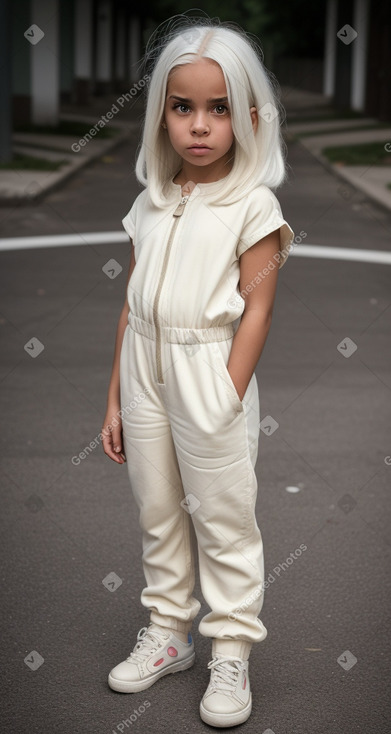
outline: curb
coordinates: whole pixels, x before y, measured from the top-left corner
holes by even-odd
[[[345,175],[343,170],[343,166],[336,166],[332,164],[323,156],[315,152],[305,145],[299,136],[292,135],[287,138],[287,142],[297,142],[325,168],[330,173],[341,180],[356,191],[364,195],[383,210],[389,214],[391,210],[391,205],[388,206],[385,202],[378,198],[375,193],[371,193],[365,188],[361,187],[358,181],[352,181],[351,178]]]
[[[37,191],[25,194],[27,195],[16,196],[12,195],[8,197],[0,194],[0,207],[35,204],[40,202],[50,193],[60,188],[64,182],[69,180],[78,173],[83,168],[87,166],[129,139],[129,128],[138,127],[138,123],[131,123],[127,126],[127,130],[118,134],[115,138],[104,143],[104,148],[89,155],[82,157],[74,162],[66,169],[58,172],[58,176],[54,181],[42,185],[37,182]],[[35,182],[30,182],[30,185]]]

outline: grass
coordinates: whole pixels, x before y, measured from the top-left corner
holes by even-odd
[[[360,112],[354,110],[344,109],[338,110],[333,108],[328,111],[326,107],[322,114],[316,115],[307,115],[298,113],[298,114],[287,115],[288,119],[293,123],[308,123],[325,121],[325,122],[336,119],[356,119],[360,118],[364,119],[365,115]]]
[[[53,161],[20,154],[14,154],[13,158],[9,162],[0,163],[0,169],[15,170],[29,170],[52,171],[56,171],[63,165],[70,161],[65,160]]]
[[[318,135],[325,135],[343,133],[358,131],[361,131],[385,128],[389,128],[391,124],[379,123],[375,123],[371,125],[356,126],[351,128],[346,127],[327,129],[319,129],[306,132],[294,133],[296,137],[300,138]]]
[[[33,125],[34,124],[16,126],[13,131],[17,132],[34,133],[54,135],[66,135],[81,138],[93,127],[93,123],[75,121],[61,120],[57,126]],[[120,132],[120,129],[115,127],[110,127],[110,122],[103,127],[98,129],[95,137],[108,138],[115,136]]]
[[[340,163],[348,165],[376,165],[385,163],[387,165],[391,165],[391,153],[384,149],[385,144],[390,142],[388,140],[383,142],[376,142],[346,146],[329,147],[322,149],[322,154],[332,163]]]

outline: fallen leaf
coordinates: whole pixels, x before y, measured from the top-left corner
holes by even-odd
[[[310,651],[320,651],[323,649],[321,648],[304,648],[305,650]]]

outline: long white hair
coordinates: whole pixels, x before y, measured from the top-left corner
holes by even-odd
[[[246,195],[256,186],[263,184],[273,189],[279,187],[287,177],[284,157],[286,152],[286,147],[281,134],[280,125],[284,118],[284,111],[279,98],[279,86],[277,80],[263,65],[263,54],[255,36],[250,35],[235,23],[202,17],[190,18],[182,14],[165,21],[163,35],[160,25],[148,42],[143,62],[148,75],[146,90],[147,102],[143,121],[142,140],[138,150],[135,172],[138,181],[147,188],[152,202],[159,207],[164,207],[168,201],[163,192],[164,184],[173,178],[182,166],[182,159],[172,146],[161,124],[163,120],[169,72],[177,66],[194,62],[202,58],[212,59],[221,67],[226,86],[234,138],[233,147],[233,165],[218,193],[212,196],[213,203],[231,203]],[[255,106],[258,112],[258,128],[254,134],[250,112],[250,106]]]

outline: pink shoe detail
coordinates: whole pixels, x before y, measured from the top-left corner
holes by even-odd
[[[245,674],[243,672],[243,679],[244,677],[242,689],[245,690],[247,681]]]
[[[173,656],[171,657],[176,657],[178,654],[178,652],[174,647],[170,646],[167,650],[168,655]]]
[[[160,665],[160,664],[164,662],[164,658],[160,658],[159,660],[154,663],[154,667],[156,667]]]

